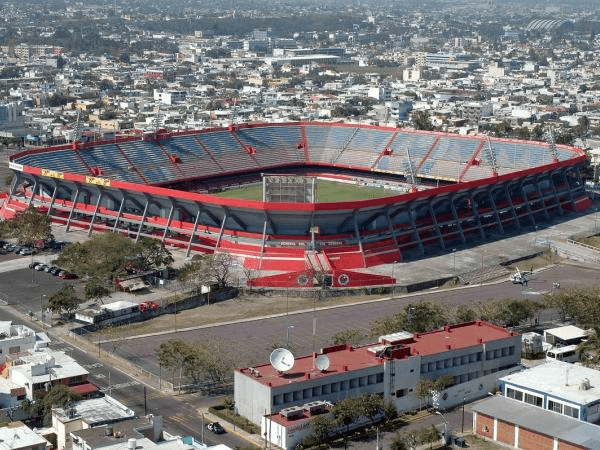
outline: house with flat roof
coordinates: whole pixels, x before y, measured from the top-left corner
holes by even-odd
[[[559,361],[550,361],[523,371],[505,376],[499,379],[499,390],[506,397],[583,421],[596,423],[600,421],[600,371],[587,367]]]
[[[570,325],[560,327],[544,330],[544,341],[556,347],[578,344],[588,337],[588,332],[578,327]]]
[[[126,420],[135,417],[135,412],[108,395],[104,397],[77,401],[69,404],[68,408],[53,408],[52,413],[52,426],[56,435],[57,449],[60,450],[67,448],[71,448],[71,440],[70,433],[78,430],[100,426]]]
[[[0,445],[3,450],[49,450],[52,448],[52,444],[44,438],[19,421],[7,423],[5,426],[0,427]]]
[[[416,386],[423,377],[434,380],[446,375],[453,377],[453,385],[438,394],[439,408],[445,409],[485,395],[496,387],[498,378],[520,369],[521,338],[518,334],[483,321],[474,321],[445,327],[431,332],[382,336],[378,342],[362,346],[340,345],[323,348],[319,354],[306,355],[295,359],[289,370],[283,372],[268,364],[239,368],[234,372],[234,399],[238,413],[259,425],[264,415],[273,414],[291,407],[298,407],[310,402],[323,401],[335,402],[364,394],[381,394],[386,401],[392,401],[399,412],[406,411],[419,406],[422,402],[416,395]],[[326,357],[326,367],[315,362]]]
[[[473,416],[473,431],[481,437],[513,447],[525,450],[568,450],[581,449],[600,450],[600,427],[596,425],[560,415],[554,412],[542,409],[532,405],[501,396],[495,396],[486,398],[472,406]]]

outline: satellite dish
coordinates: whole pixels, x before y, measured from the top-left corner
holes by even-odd
[[[316,368],[323,372],[327,370],[328,369],[330,365],[330,361],[327,355],[323,354],[317,357],[315,363]]]
[[[291,370],[294,364],[295,359],[292,353],[288,349],[284,348],[277,348],[271,353],[270,358],[270,362],[273,367],[277,370],[281,372],[285,372]]]

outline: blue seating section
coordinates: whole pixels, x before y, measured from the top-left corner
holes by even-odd
[[[371,167],[375,162],[393,135],[393,131],[386,130],[358,129],[336,162],[340,164],[367,167]]]
[[[137,171],[131,170],[130,165],[126,158],[119,149],[116,144],[108,144],[87,148],[80,151],[81,156],[90,167],[100,167],[103,171],[103,176],[119,180],[137,183],[141,183],[145,182],[138,176]]]
[[[350,138],[354,132],[355,128],[345,127],[331,127],[306,125],[305,128],[309,152],[310,150],[310,160],[314,162],[330,163],[336,158],[346,142]]]
[[[255,160],[253,159],[233,136],[231,132],[223,131],[217,132],[201,133],[196,136],[214,157],[223,171],[253,170],[259,167]]]
[[[302,140],[301,129],[297,126],[265,126],[267,127],[244,128],[236,131],[236,135],[242,144],[253,147],[257,152],[253,157],[260,167],[275,166],[284,163],[304,162],[304,150],[296,148]]]
[[[464,173],[463,180],[467,181],[491,177],[493,171],[487,142],[482,137],[474,138],[399,131],[392,129],[361,128],[346,126],[302,125],[270,125],[239,129],[232,132],[227,130],[200,132],[194,135],[177,136],[158,142],[138,140],[104,144],[76,151],[68,149],[25,155],[16,159],[15,163],[57,171],[81,174],[90,174],[89,168],[100,167],[105,177],[129,182],[154,184],[165,183],[179,179],[195,178],[229,172],[255,171],[265,167],[305,162],[305,149],[297,147],[306,135],[309,162],[328,164],[332,163],[369,169],[377,162],[375,169],[409,176],[411,163],[418,176],[456,180]],[[552,163],[552,155],[546,143],[499,141],[491,140],[499,175]],[[558,159],[564,161],[574,157],[573,151],[557,147]],[[482,142],[483,146],[478,156],[479,164],[467,166]],[[392,150],[392,154],[380,156],[387,145]],[[176,155],[181,162],[171,162],[170,155]],[[248,145],[257,151],[252,155],[247,152]],[[408,153],[412,159],[409,165]]]
[[[88,174],[89,172],[86,166],[81,162],[74,150],[59,150],[43,153],[31,154],[23,156],[16,161],[20,164],[33,166],[56,171],[84,174]]]

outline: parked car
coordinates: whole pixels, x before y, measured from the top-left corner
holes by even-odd
[[[20,254],[24,256],[30,255],[37,254],[37,250],[36,248],[26,247],[22,247],[18,254]]]
[[[212,422],[207,425],[208,430],[213,432],[216,434],[221,434],[225,433],[225,431],[223,427],[221,426],[219,422]]]
[[[58,276],[61,271],[60,267],[52,266],[50,272],[48,272],[55,276]]]
[[[66,272],[62,274],[59,273],[58,277],[64,280],[73,279],[77,278],[76,275],[68,272]]]
[[[33,261],[35,262],[30,263],[28,267],[31,269],[34,269],[37,265],[41,264],[41,263],[37,261]]]
[[[34,269],[37,271],[45,271],[45,270],[48,266],[45,264],[39,264],[34,267]]]

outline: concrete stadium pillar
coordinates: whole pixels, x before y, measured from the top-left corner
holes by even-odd
[[[32,204],[39,184],[38,179],[38,177],[35,177],[34,180],[34,185],[31,191],[31,196],[28,203],[28,209]]]
[[[355,233],[358,242],[359,248],[359,250],[362,256],[363,260],[363,267],[366,267],[366,258],[364,252],[364,250],[362,240],[359,230],[358,223],[356,216],[356,211],[354,211],[353,214],[353,221]]]
[[[456,226],[459,232],[462,243],[464,244],[466,243],[466,239],[464,233],[461,222],[458,215],[455,203],[456,197],[454,193],[450,198],[450,203],[453,216]]]
[[[521,226],[520,221],[513,203],[512,200],[509,189],[508,190],[508,185],[504,185],[504,192],[511,210],[511,213],[513,217],[513,220],[518,230],[521,230]]]
[[[428,203],[428,208],[434,227],[436,235],[440,243],[441,247],[445,250],[446,248],[444,240],[442,236],[440,228],[436,217],[434,209],[433,211],[432,203],[430,200]]]
[[[494,213],[498,230],[501,234],[505,234],[497,208],[495,201],[492,194],[492,189],[491,187],[486,190],[487,194]]]
[[[171,199],[170,198],[171,205],[166,225],[163,234],[161,241],[162,242],[164,243],[167,234],[170,226],[173,215],[173,214],[175,207],[175,202]]]
[[[198,210],[195,219],[193,228],[188,244],[186,252],[186,257],[189,257],[194,237],[197,231],[198,226],[200,217],[202,210],[203,209],[201,205],[198,205]]]
[[[122,193],[122,198],[117,215],[115,221],[112,231],[113,233],[116,231],[121,215],[123,211],[126,200],[126,196],[124,192],[120,192]]]
[[[408,215],[410,220],[411,232],[413,236],[414,241],[416,242],[419,249],[421,256],[424,256],[425,252],[423,243],[420,237],[416,224],[415,213],[411,204],[407,208]]]
[[[75,195],[72,201],[72,205],[67,222],[65,231],[67,232],[69,231],[72,218],[76,205],[80,192],[80,187],[81,186],[77,185]]]
[[[521,180],[520,183],[520,187],[525,206],[528,212],[528,215],[531,223],[535,228],[536,224],[535,218],[531,209],[531,208],[528,197],[525,191],[524,186],[525,180]]]
[[[400,259],[402,259],[402,253],[401,253],[399,244],[396,232],[395,232],[391,216],[390,215],[389,210],[390,209],[386,208],[385,213],[388,223],[389,230],[392,237],[397,248],[398,248],[399,254]]]
[[[472,213],[475,218],[482,242],[486,242],[486,237],[481,220],[477,206],[472,191],[469,191],[469,196],[471,203],[471,205]]]
[[[552,188],[553,194],[558,211],[561,217],[565,214],[560,200],[560,196],[558,194],[555,183],[554,182],[554,174],[550,173],[547,175],[549,176],[550,184]]]
[[[541,204],[541,205],[543,209],[545,218],[549,223],[551,220],[551,218],[547,208],[544,195],[540,185],[540,179],[538,175],[537,174],[534,178],[536,187]]]
[[[147,215],[148,209],[150,202],[148,198],[146,198],[146,200],[143,213],[140,224],[139,225],[135,240],[134,242],[137,243],[141,234],[142,229]]]
[[[58,190],[58,183],[56,182],[54,182],[54,187],[47,213],[47,217],[50,217],[51,215],[52,210],[56,197]]]
[[[563,168],[562,173],[563,180],[566,190],[567,194],[569,197],[570,202],[572,206],[572,210],[575,211],[576,206],[575,201],[571,187],[568,181],[567,170]]]
[[[100,188],[98,195],[98,198],[96,203],[94,212],[91,218],[90,225],[88,231],[88,237],[92,236],[94,222],[98,212],[99,208],[103,196],[103,192]]]

